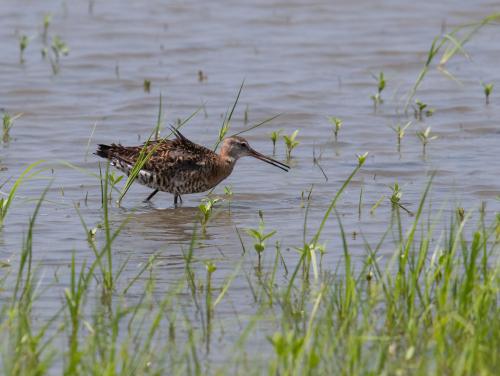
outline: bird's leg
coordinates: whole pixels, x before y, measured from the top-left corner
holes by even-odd
[[[158,189],[154,190],[144,201],[145,202],[151,201],[149,200],[151,199],[157,194],[159,190]]]
[[[182,197],[178,194],[174,194],[174,206],[176,206],[177,208],[178,202],[179,201],[181,205],[183,202]]]

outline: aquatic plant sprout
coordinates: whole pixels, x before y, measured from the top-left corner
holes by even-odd
[[[493,90],[494,85],[491,83],[482,83],[485,96],[485,100],[486,104],[489,104],[489,99],[491,94]]]
[[[9,142],[11,138],[10,135],[10,131],[14,125],[14,121],[21,117],[24,114],[20,113],[13,116],[6,112],[3,113],[2,124],[2,139],[3,143],[5,143]]]
[[[383,103],[383,100],[381,95],[386,86],[386,82],[385,77],[383,72],[379,72],[379,76],[373,76],[377,81],[377,93],[371,96],[371,98],[374,104],[374,108],[377,109],[378,106]]]
[[[274,131],[270,134],[270,138],[272,142],[273,146],[273,156],[275,156],[276,152],[276,143],[279,138],[280,135],[282,131],[280,128],[280,130]]]
[[[296,148],[300,143],[300,142],[296,140],[296,138],[299,132],[299,130],[295,130],[291,135],[283,135],[283,139],[286,147],[286,152],[287,160],[291,160],[291,154],[294,148]]]
[[[201,203],[198,207],[200,214],[199,219],[200,217],[200,222],[202,226],[202,230],[205,232],[206,231],[206,227],[209,221],[212,216],[213,210],[215,206],[220,200],[219,198],[213,198],[207,197],[202,199]]]
[[[28,46],[29,40],[28,36],[22,34],[19,40],[20,58],[20,62],[21,64],[24,63],[24,52]]]
[[[69,48],[65,42],[57,35],[52,38],[51,49],[50,47],[51,54],[49,54],[49,58],[51,65],[53,73],[56,74],[60,71],[60,57],[69,55]]]
[[[44,43],[47,39],[48,34],[48,30],[52,20],[52,15],[50,14],[46,14],[43,19],[43,30],[42,37],[44,41]]]
[[[421,121],[423,120],[423,116],[425,113],[425,116],[429,117],[433,115],[435,111],[434,109],[430,108],[428,108],[428,105],[417,99],[415,101],[415,106],[414,110],[415,118]]]
[[[258,229],[246,229],[247,234],[251,236],[254,240],[254,248],[258,256],[258,270],[261,271],[261,262],[262,254],[266,247],[266,240],[270,238],[276,234],[275,230],[270,232],[266,234],[264,231],[265,229],[265,225],[263,217],[263,212],[259,210],[259,217],[260,219]]]
[[[396,133],[397,137],[397,147],[398,153],[401,149],[401,143],[407,129],[411,126],[412,122],[408,121],[405,125],[402,125],[398,123],[396,126],[391,126],[391,129]]]
[[[421,142],[423,147],[423,153],[425,156],[426,152],[426,148],[429,142],[438,138],[438,136],[436,135],[431,135],[431,127],[427,127],[424,131],[417,131],[417,135]]]
[[[336,117],[331,116],[327,118],[333,127],[333,129],[335,141],[337,141],[339,131],[343,125],[343,121],[340,119]]]

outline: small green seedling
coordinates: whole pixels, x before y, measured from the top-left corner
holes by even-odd
[[[217,198],[204,198],[199,206],[198,206],[200,214],[200,224],[201,222],[203,232],[207,231],[206,230],[206,227],[212,215],[214,206],[217,205],[215,204],[221,200]]]
[[[228,199],[228,209],[230,213],[231,211],[231,199],[233,195],[233,193],[232,186],[224,186],[224,194]]]
[[[424,103],[417,99],[418,100],[415,100],[416,107],[415,112],[415,118],[419,120],[422,120],[422,114],[425,109],[427,106],[428,105]]]
[[[11,139],[10,135],[10,131],[14,124],[15,120],[22,116],[22,112],[14,116],[12,116],[6,112],[4,112],[3,116],[2,139],[3,143],[8,143]]]
[[[143,85],[144,92],[149,93],[150,93],[151,87],[151,80],[145,79],[144,78]]]
[[[487,84],[483,83],[484,92],[485,96],[485,100],[486,104],[489,104],[489,98],[493,90],[494,85],[491,83]]]
[[[357,155],[358,162],[358,166],[360,167],[364,165],[362,164],[364,164],[369,153],[367,152],[363,153],[365,154]]]
[[[421,121],[423,119],[423,115],[427,116],[428,117],[432,116],[435,110],[431,108],[428,108],[428,105],[417,99],[415,102],[416,107],[414,107],[414,114],[415,118]]]
[[[298,134],[299,130],[295,130],[290,136],[286,135],[282,135],[285,143],[286,149],[287,160],[291,160],[291,153],[293,149],[299,145],[299,141],[296,141],[296,137]]]
[[[280,128],[280,130],[274,131],[271,133],[270,138],[273,144],[273,157],[276,153],[276,143],[282,131]]]
[[[395,127],[391,126],[391,129],[396,133],[397,137],[398,152],[400,151],[401,143],[404,136],[406,129],[413,123],[410,121],[403,126],[402,125],[398,123]]]
[[[52,16],[51,14],[47,14],[44,16],[43,23],[43,30],[42,37],[45,42],[47,40],[48,30],[52,20]]]
[[[89,229],[87,235],[87,239],[89,243],[95,243],[96,236],[98,229],[96,226],[95,228],[93,228]]]
[[[59,36],[55,36],[52,40],[51,49],[53,55],[50,60],[52,68],[54,74],[58,73],[60,66],[60,57],[69,55],[69,49],[67,45]]]
[[[24,52],[26,49],[29,43],[29,39],[26,35],[22,35],[19,40],[20,56],[20,62],[21,64],[24,63]]]
[[[206,282],[205,296],[206,314],[206,321],[209,328],[211,325],[213,314],[214,305],[212,301],[212,277],[213,273],[218,269],[215,263],[211,261],[205,261],[205,265],[207,273]]]
[[[310,202],[312,195],[312,190],[313,188],[312,185],[310,189],[305,191],[301,191],[301,202],[300,207],[303,208]]]
[[[123,179],[124,175],[116,176],[118,175],[114,172],[110,172],[109,174],[108,172],[108,178],[111,189],[111,192],[113,189],[117,189],[116,186],[119,182]],[[110,191],[109,197],[109,201],[113,200],[112,199],[112,195]]]
[[[396,182],[394,185],[390,187],[392,191],[392,193],[390,199],[392,205],[394,206],[398,206],[400,203],[400,201],[402,196],[402,192],[398,183]]]
[[[395,182],[393,186],[390,187],[392,191],[392,193],[390,199],[392,207],[393,210],[399,207],[411,215],[413,214],[412,212],[402,205],[401,201],[402,195],[403,194],[401,188],[397,182]]]
[[[416,133],[420,140],[422,144],[423,148],[423,153],[425,156],[426,152],[426,147],[429,142],[438,138],[438,136],[436,135],[431,135],[431,127],[427,127],[424,131],[419,131]]]
[[[231,197],[233,194],[232,186],[225,186],[224,189],[224,194],[229,197]]]
[[[67,56],[69,53],[69,49],[67,45],[59,36],[55,36],[52,41],[52,45],[51,47],[56,56],[57,60],[58,59],[62,56]]]
[[[264,232],[265,226],[263,218],[263,213],[259,209],[259,213],[260,221],[259,226],[257,230],[251,229],[246,230],[247,234],[251,236],[254,240],[254,248],[258,256],[258,271],[261,272],[261,260],[262,254],[266,247],[266,240],[272,237],[277,231],[272,231],[266,234]]]
[[[277,358],[280,364],[289,364],[287,363],[295,364],[299,358],[305,346],[306,339],[302,336],[297,334],[293,331],[288,331],[285,333],[275,332],[272,336],[268,336],[268,340],[272,345]],[[308,360],[311,365],[316,365],[321,360],[314,350],[312,350]]]
[[[378,77],[374,75],[374,77],[377,81],[377,92],[376,94],[371,96],[372,101],[373,100],[375,110],[381,103],[382,105],[383,101],[383,100],[381,96],[383,90],[385,89],[386,85],[386,81],[383,72],[380,72]]]
[[[337,141],[338,137],[338,134],[343,124],[343,121],[340,119],[336,117],[330,116],[328,118],[330,122],[334,128],[333,129],[335,141]]]

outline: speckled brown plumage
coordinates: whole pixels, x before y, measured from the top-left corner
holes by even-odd
[[[145,145],[128,147],[117,144],[105,145],[98,145],[97,155],[110,160],[112,165],[128,175],[144,147],[146,153],[153,152],[150,158],[146,163],[137,178],[138,182],[155,190],[147,199],[151,198],[159,191],[169,192],[174,195],[174,204],[184,194],[203,192],[214,187],[231,174],[235,164],[239,157],[249,155],[261,159],[287,171],[288,166],[265,156],[251,149],[246,140],[236,136],[227,138],[223,141],[220,155],[207,148],[192,142],[185,137],[177,129],[171,128],[176,137],[173,141],[165,139],[149,142]]]

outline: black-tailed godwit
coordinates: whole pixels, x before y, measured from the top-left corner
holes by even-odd
[[[105,145],[99,144],[96,153],[99,156],[110,160],[113,166],[128,175],[139,157],[140,153],[144,149],[143,155],[153,152],[138,175],[136,180],[141,184],[145,185],[155,190],[145,200],[149,201],[158,191],[168,192],[174,195],[174,205],[178,204],[178,198],[182,204],[181,195],[208,191],[230,175],[238,159],[245,156],[252,156],[288,172],[289,166],[255,151],[244,138],[236,136],[229,137],[224,139],[219,154],[207,148],[190,141],[176,129],[172,127],[172,131],[175,136],[174,140],[163,139],[156,141],[149,141],[146,145],[129,147],[118,144]]]

